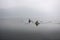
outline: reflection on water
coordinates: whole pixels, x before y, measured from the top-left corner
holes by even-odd
[[[60,25],[58,24],[49,23],[45,24],[41,24],[37,27],[36,28],[35,24],[31,23],[32,24],[26,24],[24,20],[20,19],[0,19],[0,25],[1,23],[0,27],[1,25],[0,30],[1,35],[0,33],[0,35],[2,40],[26,40],[24,39],[29,40],[59,40],[60,38]]]

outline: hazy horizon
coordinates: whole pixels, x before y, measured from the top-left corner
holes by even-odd
[[[0,39],[3,40],[59,40],[60,38],[60,0],[0,0],[0,36],[1,38]],[[35,24],[36,20],[37,20],[41,23],[38,25],[38,28]],[[33,22],[34,23],[30,23],[29,25],[28,21],[29,17]],[[40,22],[41,21],[43,22]]]

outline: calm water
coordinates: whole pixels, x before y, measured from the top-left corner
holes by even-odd
[[[60,24],[49,23],[45,24],[44,22],[44,24],[40,24],[37,28],[36,25],[34,23],[28,24],[25,22],[27,20],[18,18],[12,18],[14,19],[10,18],[12,19],[0,19],[0,34],[1,38],[0,39],[3,40],[59,40],[60,38]]]

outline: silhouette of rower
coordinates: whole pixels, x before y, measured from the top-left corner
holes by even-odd
[[[35,23],[36,27],[37,26],[40,24],[37,20]]]
[[[29,18],[28,22],[31,23],[31,20]]]

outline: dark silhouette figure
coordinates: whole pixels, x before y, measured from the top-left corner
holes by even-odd
[[[31,23],[31,20],[29,18],[28,22]]]
[[[37,20],[35,23],[36,27],[37,26],[40,24]]]

